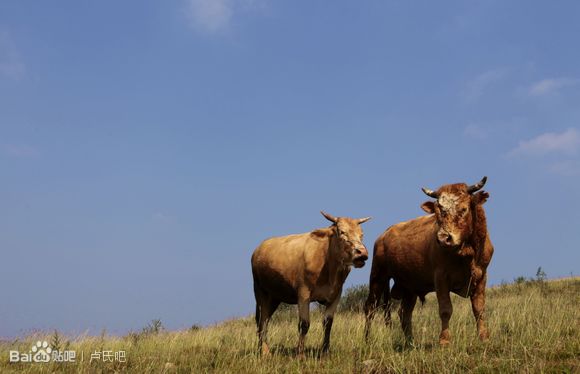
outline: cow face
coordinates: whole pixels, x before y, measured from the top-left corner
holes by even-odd
[[[339,254],[341,257],[344,264],[348,266],[354,265],[354,267],[359,268],[363,267],[368,257],[368,251],[363,243],[363,231],[360,225],[370,219],[371,217],[356,219],[345,217],[335,217],[324,212],[321,212],[323,216],[333,223],[333,228],[335,231],[335,235],[338,240],[339,246]]]
[[[485,177],[477,184],[470,186],[463,183],[446,185],[441,187],[436,191],[423,188],[423,190],[427,195],[436,199],[436,202],[430,201],[426,202],[421,206],[426,212],[435,214],[438,225],[438,229],[436,235],[436,239],[441,246],[451,248],[460,248],[463,244],[470,236],[473,230],[473,217],[472,212],[478,204],[483,204],[489,195],[484,192],[473,194],[484,186],[487,178]]]

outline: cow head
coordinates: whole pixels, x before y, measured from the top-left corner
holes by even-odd
[[[438,224],[437,239],[440,245],[444,247],[455,248],[460,248],[473,232],[473,212],[479,204],[483,204],[490,195],[483,191],[477,193],[486,183],[487,177],[484,177],[479,183],[469,186],[463,183],[445,185],[434,191],[427,188],[421,188],[426,195],[436,199],[436,201],[428,201],[422,204],[422,209],[428,213],[434,213]]]
[[[335,231],[335,235],[338,240],[339,254],[344,264],[349,266],[353,265],[357,268],[363,267],[368,257],[368,252],[363,242],[363,232],[360,225],[372,218],[370,217],[355,219],[344,217],[335,217],[325,212],[321,212],[324,217],[333,223],[332,227]]]

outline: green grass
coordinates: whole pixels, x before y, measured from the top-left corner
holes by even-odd
[[[478,340],[469,301],[458,297],[453,298],[454,312],[451,321],[452,345],[444,348],[438,346],[439,322],[436,299],[433,294],[429,295],[424,306],[417,305],[414,315],[415,346],[406,348],[398,319],[394,313],[393,328],[386,328],[381,318],[375,317],[369,345],[363,342],[364,316],[354,308],[346,307],[335,316],[329,355],[320,357],[318,349],[322,339],[322,316],[316,309],[311,315],[311,327],[307,337],[307,357],[302,360],[295,357],[295,346],[297,342],[297,317],[293,306],[277,313],[270,324],[269,339],[273,354],[263,359],[256,354],[257,341],[253,316],[224,322],[214,326],[175,332],[167,332],[152,325],[139,332],[123,337],[59,337],[61,346],[77,351],[77,357],[84,353],[85,361],[73,363],[8,363],[9,350],[29,351],[32,344],[38,340],[54,341],[54,333],[39,334],[0,344],[0,373],[42,373],[63,372],[98,373],[102,372],[161,373],[217,372],[222,373],[268,373],[279,372],[302,373],[435,373],[540,372],[569,373],[580,372],[580,277],[554,281],[527,281],[488,289],[487,317],[491,338],[489,342],[483,343]],[[89,362],[91,351],[102,350],[126,350],[127,363]],[[364,290],[358,289],[359,298],[364,297]],[[356,301],[350,300],[351,305],[356,305]]]

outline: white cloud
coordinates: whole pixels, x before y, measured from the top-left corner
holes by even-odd
[[[187,0],[187,7],[186,14],[189,19],[191,24],[197,31],[209,34],[216,34],[226,31],[230,26],[234,17],[238,15],[241,11],[260,11],[264,12],[267,8],[268,0]]]
[[[222,31],[228,27],[233,14],[233,0],[189,0],[189,7],[188,12],[193,26],[197,28],[198,30],[211,33]]]
[[[563,88],[573,86],[580,84],[580,79],[566,78],[551,78],[549,79],[545,79],[537,82],[532,85],[529,90],[529,95],[534,96],[540,96],[549,94],[554,93]]]
[[[462,96],[469,101],[473,101],[476,100],[483,95],[486,90],[495,83],[501,80],[507,75],[508,69],[504,68],[500,68],[487,71],[480,74],[473,79],[467,83],[462,93]]]
[[[543,134],[529,140],[519,142],[518,146],[509,153],[509,155],[542,155],[550,153],[562,153],[570,155],[577,153],[580,148],[580,132],[574,128],[572,128],[560,133],[556,133],[552,132]]]
[[[0,76],[2,76],[13,79],[19,79],[25,74],[25,66],[21,60],[18,52],[9,36],[6,32],[0,32]]]
[[[8,144],[2,144],[0,147],[3,153],[9,156],[19,158],[23,158],[34,157],[40,155],[37,149],[33,147],[28,145]]]

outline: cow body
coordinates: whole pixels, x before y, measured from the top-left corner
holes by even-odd
[[[448,344],[450,340],[448,325],[452,312],[450,291],[464,297],[470,297],[480,339],[488,339],[488,333],[484,323],[485,290],[487,275],[486,271],[493,253],[493,248],[487,230],[485,213],[482,206],[489,195],[485,192],[474,193],[469,191],[470,187],[464,184],[442,186],[437,193],[430,191],[438,197],[438,201],[423,203],[423,209],[432,214],[394,225],[387,229],[375,242],[370,280],[370,289],[368,298],[365,304],[366,320],[365,334],[368,338],[371,320],[382,296],[384,297],[385,321],[390,325],[391,298],[400,299],[402,304],[399,313],[403,330],[407,339],[412,340],[412,314],[417,298],[423,300],[427,293],[436,291],[442,325],[440,337],[440,344]],[[394,280],[393,288],[389,290],[389,281]]]
[[[368,219],[357,220],[343,217],[337,218],[324,214],[330,220],[335,220],[331,227],[315,230],[308,233],[271,238],[260,244],[253,254],[251,259],[254,282],[254,292],[256,300],[256,322],[258,330],[259,348],[264,355],[270,352],[266,340],[268,321],[280,303],[298,304],[299,314],[299,332],[298,355],[303,354],[305,336],[309,328],[309,303],[315,301],[325,306],[323,352],[328,350],[333,317],[341,295],[344,282],[352,266],[362,267],[369,255],[362,241],[362,231],[358,225]]]
[[[254,283],[260,290],[276,296],[277,301],[297,305],[299,292],[308,293],[311,302],[318,302],[323,305],[327,305],[334,301],[340,293],[342,284],[350,271],[350,267],[342,267],[329,257],[329,248],[333,243],[332,229],[326,228],[302,234],[271,238],[265,241],[257,248],[252,257]]]

